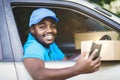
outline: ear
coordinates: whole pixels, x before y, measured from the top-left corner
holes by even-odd
[[[30,27],[30,31],[34,36],[34,27]]]

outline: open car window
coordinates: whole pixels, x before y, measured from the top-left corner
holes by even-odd
[[[48,8],[54,11],[58,17],[59,19],[59,21],[57,25],[58,34],[55,40],[55,41],[61,49],[65,54],[68,57],[72,56],[74,54],[79,54],[81,50],[79,46],[80,43],[76,43],[76,39],[80,39],[79,38],[82,40],[87,39],[83,37],[84,35],[81,37],[79,37],[79,34],[87,33],[88,34],[92,32],[92,33],[97,34],[95,33],[93,32],[100,32],[104,33],[102,34],[103,36],[106,35],[107,31],[109,33],[109,31],[113,32],[114,33],[110,33],[110,35],[114,35],[115,32],[116,36],[116,40],[120,39],[119,38],[119,33],[116,32],[111,28],[107,25],[102,22],[99,21],[93,17],[89,16],[88,16],[82,12],[79,11],[74,9],[73,10],[68,8],[64,8],[60,7],[62,8],[54,7],[45,7]],[[14,15],[17,26],[21,40],[22,45],[24,45],[25,42],[27,38],[29,32],[28,30],[29,18],[30,16],[32,11],[37,8],[39,8],[42,6],[38,7],[39,6],[35,7],[30,7],[31,6],[27,7],[14,7],[13,10]],[[100,37],[96,39],[100,40],[102,37],[98,35],[96,35]],[[93,38],[92,38],[90,39],[97,40]]]

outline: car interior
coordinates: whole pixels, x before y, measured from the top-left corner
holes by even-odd
[[[67,57],[71,57],[71,56],[80,54],[81,50],[81,48],[77,48],[77,46],[80,46],[81,41],[82,40],[82,41],[86,40],[98,40],[102,39],[106,40],[110,39],[110,38],[109,34],[106,34],[107,32],[109,33],[109,31],[113,31],[110,27],[100,22],[89,17],[82,14],[78,11],[72,10],[65,8],[49,8],[54,11],[59,19],[59,23],[58,21],[57,26],[58,33],[56,37],[55,41],[63,52],[64,52]],[[29,18],[31,14],[32,10],[36,9],[37,8],[39,7],[14,7],[13,10],[14,16],[17,26],[18,30],[21,40],[22,45],[24,45],[25,42],[27,38],[29,31],[28,22],[29,24]],[[101,35],[96,35],[96,37],[98,36],[100,37],[95,39],[95,36],[93,39],[93,35],[94,37],[96,33],[94,32],[97,32],[102,35],[100,36]],[[117,34],[116,40],[117,38],[118,40],[118,33],[114,33],[116,34]],[[91,37],[87,34],[91,33]],[[85,38],[87,37],[89,36],[89,38],[87,39]],[[76,40],[80,39],[82,39],[80,40],[78,41]],[[106,37],[103,37],[104,36]]]

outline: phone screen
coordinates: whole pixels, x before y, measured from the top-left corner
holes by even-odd
[[[89,56],[90,56],[95,49],[98,49],[98,51],[95,56],[93,60],[94,60],[99,57],[102,45],[103,44],[98,44],[94,42],[93,41],[91,48],[91,50]]]

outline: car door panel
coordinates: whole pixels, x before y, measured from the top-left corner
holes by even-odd
[[[18,80],[17,77],[14,63],[12,62],[0,62],[0,80]]]

